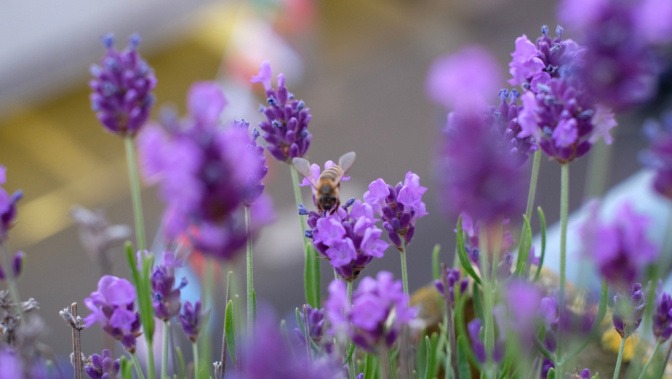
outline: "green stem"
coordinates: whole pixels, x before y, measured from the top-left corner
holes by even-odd
[[[153,379],[156,378],[154,352],[153,344],[148,340],[148,345],[147,349],[148,359],[147,363],[148,369],[148,375],[149,379]]]
[[[638,375],[638,379],[642,379],[646,376],[646,372],[649,366],[655,357],[658,351],[662,344],[661,341],[657,341],[652,354],[644,366],[639,376]]]
[[[168,356],[169,346],[170,324],[169,320],[164,321],[163,340],[162,351],[161,374],[161,378],[164,379],[167,377],[167,368]]]
[[[495,333],[494,316],[493,310],[494,306],[493,291],[492,282],[493,278],[489,271],[489,264],[495,265],[495,261],[489,262],[490,252],[490,242],[486,227],[481,232],[481,238],[482,246],[480,258],[483,301],[484,329],[484,341],[487,359],[486,366],[486,373],[487,378],[492,378],[494,374],[494,362],[493,358]]]
[[[309,241],[305,235],[306,227],[306,223],[303,217],[299,216],[303,241],[303,246],[305,258],[305,276],[306,280],[305,284],[306,302],[315,308],[320,306],[320,265],[318,257],[308,247]],[[299,176],[298,172],[294,166],[290,164],[290,169],[295,200],[297,209],[302,202],[302,199],[299,184]]]
[[[564,309],[565,299],[566,275],[566,252],[569,198],[569,164],[561,164],[561,190],[560,213],[561,232],[560,239],[560,256],[559,301],[559,309]],[[560,335],[558,335],[556,355],[562,363],[562,347]],[[564,365],[560,363],[556,369],[556,377],[563,378],[564,372]]]
[[[408,275],[407,264],[406,249],[406,245],[402,238],[402,244],[400,252],[401,264],[401,270],[402,278],[403,290],[406,295],[409,295]]]
[[[250,211],[249,207],[245,207],[245,216],[246,230],[248,238],[247,241],[246,262],[247,268],[247,321],[248,331],[251,331],[255,318],[255,307],[256,309],[253,281],[253,268],[252,245],[250,217]]]
[[[356,376],[356,372],[354,357],[355,357],[355,353],[353,350],[353,354],[350,357],[348,364],[349,377],[350,379],[354,379]],[[351,281],[347,282],[347,300],[348,306],[352,306],[352,297],[353,285]],[[350,346],[354,343],[350,342]]]
[[[131,193],[135,224],[136,244],[138,250],[145,250],[146,244],[141,197],[141,189],[136,156],[135,155],[135,147],[133,138],[129,136],[125,138],[125,147]]]
[[[193,362],[194,366],[194,379],[198,379],[199,377],[199,363],[198,348],[198,344],[194,342],[192,345]]]
[[[131,354],[132,359],[134,368],[135,368],[136,374],[137,374],[139,379],[145,379],[145,377],[143,373],[142,368],[138,359],[136,355],[135,354]]]
[[[530,220],[534,204],[536,193],[538,178],[541,156],[541,151],[539,148],[534,154],[528,195],[526,211],[526,215],[529,221]]]
[[[619,349],[618,355],[613,376],[613,379],[618,379],[619,377],[622,361],[624,348],[627,337],[622,339]]]

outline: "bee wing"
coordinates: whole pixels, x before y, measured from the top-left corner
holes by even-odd
[[[355,152],[348,152],[340,157],[338,165],[341,167],[344,173],[348,171],[354,163],[356,156]]]
[[[315,181],[312,177],[310,169],[310,162],[304,158],[294,157],[292,162],[297,171],[309,181],[313,187],[317,187],[317,183]]]

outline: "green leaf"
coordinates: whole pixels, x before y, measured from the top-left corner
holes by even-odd
[[[426,377],[426,373],[428,372],[428,368],[429,360],[428,358],[431,352],[430,340],[428,336],[425,336],[422,340],[420,345],[417,350],[416,359],[416,366],[419,371],[418,377],[422,378]]]
[[[178,371],[179,377],[184,378],[186,377],[186,366],[183,353],[180,347],[176,345],[175,347],[175,351],[177,358],[178,367]]]
[[[541,249],[539,264],[534,278],[534,282],[538,280],[542,269],[545,257],[546,245],[546,221],[544,213],[541,207],[537,207],[537,211],[540,222]]]
[[[306,253],[304,271],[304,279],[306,302],[314,308],[319,308],[319,294],[316,292],[316,281],[319,281],[319,277],[316,277],[315,269],[316,253],[313,247],[312,243],[308,242],[305,249]],[[319,286],[318,282],[317,286]]]
[[[440,280],[441,275],[440,270],[440,258],[439,260],[440,252],[441,248],[439,244],[435,244],[432,254],[432,258],[433,278],[435,280]]]
[[[458,378],[471,378],[471,369],[469,364],[468,351],[470,351],[469,347],[464,335],[460,335],[457,340],[457,360]]]
[[[122,379],[133,379],[132,372],[132,363],[126,358],[127,357],[122,355],[120,358],[120,370]]]
[[[555,372],[554,368],[550,368],[547,375],[547,379],[555,379]]]
[[[377,371],[378,365],[378,360],[375,356],[370,353],[366,353],[364,373],[364,379],[372,379],[376,378]]]
[[[429,342],[427,354],[428,354],[427,364],[425,374],[425,378],[430,379],[436,376],[438,366],[437,355],[439,337],[435,332],[428,339],[427,336],[425,340]]]
[[[344,361],[344,365],[348,364],[353,358],[354,353],[356,346],[354,343],[350,343],[350,344],[346,353],[346,355]]]
[[[473,285],[473,290],[472,299],[475,315],[478,319],[484,320],[483,305],[483,300],[480,287],[474,286]]]
[[[234,366],[237,366],[236,348],[235,333],[235,318],[233,300],[228,300],[225,310],[225,319],[224,323],[225,329],[225,337],[227,349]]]
[[[479,276],[475,272],[471,263],[467,255],[465,246],[464,235],[462,227],[462,219],[460,215],[457,224],[457,240],[456,244],[457,252],[458,257],[463,268],[474,280],[478,285],[481,285],[481,281]]]
[[[127,259],[129,264],[133,281],[136,291],[142,326],[146,341],[151,345],[154,329],[154,325],[153,312],[151,304],[151,289],[150,285],[149,272],[152,263],[152,259],[143,259],[142,266],[142,273],[137,270],[138,264],[136,258],[136,254],[131,243],[127,240],[125,247]]]
[[[515,273],[518,277],[525,273],[527,267],[527,263],[531,246],[532,233],[530,223],[527,217],[523,215],[524,220],[524,224],[522,233],[520,239],[520,243]]]

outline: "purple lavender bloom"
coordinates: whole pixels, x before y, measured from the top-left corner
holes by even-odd
[[[129,40],[129,45],[125,50],[120,52],[114,48],[114,39],[111,34],[104,37],[103,41],[107,50],[99,65],[93,65],[90,69],[93,79],[88,83],[93,92],[90,96],[92,107],[98,119],[108,131],[123,136],[135,136],[148,118],[155,97],[151,92],[156,85],[156,79],[152,70],[136,50],[141,40],[138,35],[133,35]]]
[[[205,319],[207,318],[209,311],[201,311],[201,301],[196,301],[192,306],[192,302],[186,301],[183,306],[181,312],[178,317],[183,330],[192,343],[196,343],[200,330],[203,325]]]
[[[261,66],[258,74],[251,79],[252,83],[263,83],[267,99],[268,107],[261,106],[260,112],[267,118],[258,125],[263,132],[262,136],[266,141],[268,150],[277,160],[290,164],[293,158],[306,156],[312,137],[308,130],[308,125],[312,117],[309,110],[303,101],[295,99],[293,94],[289,93],[285,85],[285,78],[283,74],[279,74],[277,80],[277,89],[273,88],[271,84],[272,77],[270,63],[264,62]]]
[[[445,272],[445,276],[447,284],[449,297],[451,302],[451,305],[454,306],[455,296],[455,290],[456,284],[460,294],[463,294],[467,289],[469,281],[466,277],[461,279],[461,274],[459,269],[450,268],[446,268]],[[441,294],[445,294],[445,287],[442,280],[435,280],[435,286]]]
[[[383,226],[392,242],[399,251],[404,252],[404,247],[410,243],[414,234],[415,226],[418,219],[428,214],[422,198],[427,189],[419,184],[419,176],[410,171],[406,173],[404,183],[399,182],[396,186],[392,187],[379,178],[371,183],[368,191],[363,194],[364,199],[383,220]]]
[[[579,374],[579,378],[582,379],[591,379],[591,374],[589,369],[588,368],[584,368],[586,369],[581,370]]]
[[[545,356],[542,363],[541,378],[546,379],[551,368],[555,368],[554,362],[546,357]]]
[[[511,155],[508,142],[503,135],[490,126],[480,112],[471,112],[459,113],[455,112],[448,115],[448,123],[443,133],[437,165],[437,176],[439,180],[441,203],[448,214],[456,218],[461,212],[466,212],[477,221],[487,225],[512,217],[517,217],[524,212],[524,196],[527,186],[523,169],[516,158]]]
[[[313,244],[318,252],[329,261],[338,275],[348,281],[356,279],[363,269],[370,263],[373,258],[381,258],[389,244],[381,239],[382,230],[375,226],[377,220],[374,216],[372,208],[370,204],[356,200],[349,209],[349,204],[342,206],[334,213],[321,215],[313,211],[308,213],[308,226],[313,229],[307,231],[307,235],[313,239]]]
[[[537,330],[535,326],[542,299],[541,291],[531,283],[521,280],[514,280],[509,282],[504,290],[504,302],[506,306],[506,316],[501,321],[507,331],[514,333],[526,346],[530,344]]]
[[[177,260],[173,252],[165,251],[163,263],[155,266],[151,276],[151,285],[153,293],[152,303],[156,317],[165,321],[167,321],[179,313],[181,305],[180,300],[181,289],[187,285],[187,279],[183,277],[179,285],[175,288],[175,268],[181,266],[181,261]]]
[[[431,100],[449,109],[455,109],[484,108],[488,101],[488,97],[499,88],[500,76],[497,61],[489,52],[478,46],[472,46],[463,49],[456,53],[437,58],[430,69],[428,75],[426,85],[428,95]]]
[[[518,137],[532,137],[547,155],[562,164],[570,162],[586,154],[594,143],[601,137],[608,145],[612,141],[609,132],[616,124],[613,113],[594,102],[583,89],[578,86],[578,82],[564,77],[550,78],[546,83],[537,85],[537,92],[529,91],[522,95],[523,109],[519,111],[519,116],[518,120],[522,129]]]
[[[307,304],[304,304],[300,313],[303,327],[307,332],[307,338],[319,346],[321,343],[326,330],[326,321],[324,317],[324,309],[320,308],[316,309]],[[297,333],[301,342],[306,342],[306,337],[301,328],[297,328]]]
[[[98,290],[91,293],[90,296],[84,299],[84,303],[92,313],[88,316],[84,318],[85,327],[89,327],[96,323],[103,325],[103,330],[114,338],[120,341],[129,352],[133,353],[135,349],[136,337],[140,335],[140,319],[139,314],[135,309],[135,304],[136,294],[135,289],[131,283],[125,279],[109,275],[105,275],[98,281]]]
[[[578,67],[578,76],[585,85],[588,92],[603,103],[615,109],[624,109],[643,102],[655,94],[657,77],[659,67],[654,44],[671,40],[669,18],[672,14],[672,7],[669,2],[659,1],[641,1],[565,0],[560,6],[560,15],[567,24],[577,29],[586,48],[583,64]]]
[[[485,346],[481,337],[481,332],[483,331],[482,320],[476,318],[468,323],[467,328],[472,347],[477,360],[482,363],[485,363],[487,359],[486,350]],[[495,343],[493,354],[493,360],[498,363],[502,360],[504,353],[504,340],[498,339]]]
[[[120,359],[113,359],[111,352],[107,349],[104,349],[101,354],[95,354],[91,355],[85,364],[84,370],[90,379],[110,379],[117,378],[120,368]]]
[[[325,305],[326,314],[331,324],[330,334],[338,336],[345,334],[358,346],[370,352],[375,352],[379,346],[392,346],[404,325],[408,324],[416,318],[417,310],[409,306],[409,297],[403,293],[401,281],[394,281],[391,273],[384,271],[380,271],[375,279],[368,277],[363,278],[354,292],[351,305],[347,300],[347,293],[345,282],[338,280],[333,280],[329,287],[329,298]]]
[[[582,232],[584,251],[592,257],[601,275],[610,285],[620,289],[628,287],[637,280],[641,279],[646,265],[653,263],[657,259],[659,252],[657,247],[647,238],[646,231],[651,221],[646,215],[636,213],[633,207],[629,202],[625,202],[617,209],[616,214],[611,218],[613,223],[607,224],[599,222],[597,216],[597,205],[592,206],[592,214],[583,226]]]
[[[254,201],[260,197],[263,192],[264,186],[263,179],[268,172],[268,167],[263,147],[257,144],[256,140],[260,136],[260,132],[255,128],[252,132],[252,137],[248,148],[256,152],[259,163],[257,171],[249,173],[249,183],[252,183],[245,193],[243,195],[243,205],[250,207]],[[250,124],[243,120],[232,122],[232,127],[248,131]]]
[[[181,123],[175,119],[165,119],[164,123],[167,133],[157,126],[148,126],[139,137],[139,144],[145,175],[151,181],[161,181],[161,194],[167,206],[163,219],[166,234],[171,238],[187,235],[194,248],[206,254],[227,260],[231,260],[245,243],[248,237],[242,215],[242,206],[258,197],[260,176],[265,170],[258,149],[253,147],[246,130],[238,127],[222,128],[218,117],[226,103],[219,87],[212,83],[198,83],[191,87],[188,99],[190,117]]]
[[[645,166],[654,170],[656,174],[653,185],[656,192],[669,199],[672,199],[672,112],[669,111],[662,116],[660,121],[651,120],[647,120],[644,126],[644,130],[650,144],[649,149],[640,154],[640,159]]]
[[[614,308],[612,321],[615,329],[622,338],[626,338],[636,331],[641,322],[645,306],[646,294],[640,283],[635,283],[627,295],[623,295],[618,292],[614,297]]]
[[[20,356],[10,348],[6,347],[0,350],[0,378],[23,378],[23,365]]]
[[[562,40],[564,29],[557,25],[555,38],[550,38],[548,26],[544,25],[541,29],[542,35],[533,44],[524,34],[515,40],[515,51],[511,54],[512,60],[509,64],[511,78],[508,83],[515,86],[520,86],[525,90],[530,90],[534,93],[538,93],[538,84],[547,85],[550,79],[560,77],[560,72],[575,64],[576,60],[582,55],[584,49],[571,39]]]
[[[9,195],[4,188],[0,187],[0,243],[8,238],[8,231],[13,225],[17,214],[16,205],[23,195],[21,191],[16,191],[13,195]],[[6,168],[0,164],[0,186],[6,183]]]
[[[653,316],[653,322],[652,326],[654,335],[658,340],[659,342],[663,343],[669,339],[672,334],[672,296],[662,290],[662,282],[659,282]]]
[[[510,152],[516,157],[521,165],[526,162],[530,154],[534,153],[538,148],[531,136],[521,137],[519,136],[522,131],[522,127],[518,121],[518,115],[522,108],[518,101],[520,97],[520,93],[515,90],[508,91],[503,89],[499,92],[500,104],[498,108],[492,107],[487,116],[491,124],[504,135],[505,139],[509,141]]]
[[[252,333],[248,334],[242,342],[242,364],[239,370],[232,370],[225,378],[230,379],[284,379],[307,378],[344,379],[345,374],[338,364],[326,356],[321,356],[310,359],[306,356],[305,346],[292,339],[285,338],[280,329],[280,323],[272,311],[266,310],[260,312]]]

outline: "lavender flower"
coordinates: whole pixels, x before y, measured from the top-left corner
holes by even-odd
[[[193,343],[196,343],[200,330],[209,314],[209,311],[201,311],[201,301],[196,301],[192,306],[192,302],[186,301],[183,306],[181,312],[178,317],[183,330],[185,334]]]
[[[219,115],[227,102],[218,86],[212,83],[198,83],[191,87],[188,99],[190,117],[181,123],[177,119],[164,119],[167,134],[157,126],[150,126],[140,135],[139,144],[145,174],[150,181],[161,181],[161,194],[167,205],[163,220],[166,234],[172,239],[186,233],[194,248],[206,254],[227,260],[231,260],[249,238],[242,217],[242,206],[258,197],[260,174],[264,171],[258,150],[251,146],[252,141],[243,128],[236,127],[224,129],[220,127]]]
[[[0,350],[0,378],[23,378],[23,366],[22,361],[19,355],[14,351],[11,348],[5,347]]]
[[[268,167],[263,147],[257,144],[256,140],[260,136],[260,132],[255,128],[252,132],[252,137],[248,148],[255,152],[259,161],[258,170],[249,173],[249,181],[250,185],[243,194],[243,205],[249,208],[255,200],[261,196],[264,188],[263,179],[268,172]],[[250,124],[243,120],[242,120],[240,121],[235,121],[231,124],[233,128],[239,128],[248,132]]]
[[[608,145],[612,141],[609,131],[617,125],[613,115],[610,111],[594,102],[575,80],[571,81],[566,77],[550,78],[545,84],[537,86],[537,92],[527,91],[522,97],[523,108],[519,113],[519,122],[522,130],[517,137],[532,137],[547,155],[562,164],[570,162],[586,154],[594,143],[601,137]]]
[[[449,215],[456,217],[462,212],[466,212],[478,222],[489,224],[522,214],[524,210],[524,199],[522,195],[526,190],[527,183],[524,178],[524,173],[518,159],[511,155],[508,141],[486,121],[482,114],[475,112],[449,113],[447,126],[443,132],[437,166],[437,175],[439,180],[441,204]]]
[[[624,109],[648,100],[655,92],[659,65],[654,44],[671,40],[669,18],[672,14],[672,5],[665,1],[637,0],[630,1],[576,0],[565,0],[560,6],[560,15],[566,23],[578,31],[582,42],[586,46],[584,64],[580,65],[577,74],[591,95],[607,105],[616,109]]]
[[[486,351],[482,336],[483,328],[481,319],[476,318],[469,322],[467,326],[468,333],[471,341],[473,351],[478,361],[482,363],[485,363],[487,359]],[[502,360],[504,353],[504,340],[498,339],[495,343],[493,354],[493,360],[498,363]]]
[[[533,44],[525,34],[515,40],[515,51],[511,54],[512,60],[509,64],[510,73],[513,77],[509,80],[509,84],[537,93],[539,84],[546,85],[553,78],[559,78],[561,71],[567,71],[569,67],[573,66],[583,53],[584,49],[571,39],[562,39],[564,31],[562,27],[556,26],[556,38],[550,38],[548,26],[544,25],[541,29],[542,35]]]
[[[654,336],[662,343],[668,340],[672,334],[672,296],[662,290],[662,282],[659,282],[658,288],[657,290],[655,306],[653,316],[653,322],[652,327]]]
[[[311,119],[310,111],[305,106],[304,102],[294,98],[293,94],[289,93],[285,85],[285,78],[283,74],[279,74],[277,80],[277,89],[273,88],[271,82],[272,77],[270,64],[264,61],[261,65],[259,74],[252,78],[252,83],[262,83],[266,93],[268,107],[261,106],[260,112],[267,118],[259,126],[267,143],[267,148],[272,155],[281,162],[291,163],[293,157],[304,157],[311,143],[312,136],[308,131],[308,125]]]
[[[0,242],[5,241],[8,237],[8,231],[13,225],[17,214],[16,205],[23,195],[21,191],[16,191],[13,195],[9,195],[4,188],[0,187]],[[0,164],[0,186],[6,183],[6,168]]]
[[[484,108],[488,102],[487,97],[499,88],[500,76],[496,59],[487,51],[478,46],[470,46],[450,55],[443,56],[435,60],[429,71],[426,84],[428,96],[433,101],[450,109],[457,109]]]
[[[612,321],[615,329],[622,338],[626,338],[636,331],[641,322],[646,303],[645,302],[646,295],[640,283],[635,283],[627,295],[623,295],[618,292],[614,297],[614,308]]]
[[[526,162],[530,154],[534,153],[538,148],[531,136],[521,137],[522,128],[518,120],[518,115],[522,108],[518,101],[520,97],[520,93],[515,90],[507,91],[505,88],[499,91],[500,105],[496,108],[492,107],[486,116],[488,120],[487,122],[491,124],[504,135],[505,140],[509,141],[510,153],[516,157],[521,165]]]
[[[23,259],[25,254],[21,251],[18,251],[14,256],[12,260],[12,264],[11,271],[13,278],[17,278],[20,276],[23,264]],[[0,280],[6,280],[6,274],[4,268],[0,264]]]
[[[91,355],[85,364],[84,370],[90,379],[110,379],[117,378],[120,368],[120,359],[113,359],[111,353],[108,349],[104,349],[101,354],[95,354]]]
[[[326,330],[326,321],[324,317],[324,309],[320,308],[316,309],[307,304],[304,304],[300,313],[302,317],[303,328],[307,331],[307,338],[319,346],[321,343]],[[297,328],[297,333],[299,336],[301,342],[305,342],[306,337],[301,329]]]
[[[380,271],[375,279],[368,277],[363,278],[353,294],[351,305],[348,301],[345,283],[339,280],[333,280],[329,287],[329,298],[325,305],[325,310],[331,325],[330,333],[335,336],[346,334],[358,346],[370,352],[375,352],[379,346],[392,346],[404,325],[411,323],[416,317],[417,310],[409,306],[409,297],[403,293],[401,281],[394,281],[391,273],[384,271]]]
[[[584,368],[586,369],[581,370],[578,376],[579,379],[591,379],[591,374],[589,369],[588,368]]]
[[[371,183],[367,192],[363,194],[364,199],[383,220],[383,226],[387,232],[390,239],[399,251],[403,252],[405,246],[410,243],[414,234],[415,226],[418,219],[428,214],[422,198],[427,189],[419,184],[419,176],[409,171],[405,177],[404,183],[399,182],[396,186],[392,187],[379,178]]]
[[[644,165],[651,169],[655,170],[655,176],[653,184],[654,189],[660,194],[668,199],[672,199],[672,112],[669,111],[662,116],[660,121],[651,120],[647,120],[644,126],[644,132],[650,143],[649,149],[640,154],[640,159]]]
[[[151,92],[156,85],[156,79],[152,70],[136,51],[141,39],[138,35],[133,35],[129,40],[129,45],[125,50],[120,52],[114,48],[114,39],[112,35],[107,35],[103,39],[107,51],[100,64],[91,66],[91,73],[93,77],[89,84],[93,92],[90,97],[93,109],[98,119],[108,131],[123,136],[135,136],[148,118],[154,98]]]
[[[129,352],[133,353],[135,350],[136,337],[140,335],[140,319],[139,314],[135,309],[135,304],[136,294],[135,289],[130,282],[124,279],[109,275],[105,275],[98,281],[98,290],[91,293],[90,296],[84,299],[84,303],[92,313],[84,319],[85,327],[89,327],[96,323],[103,325],[103,330],[114,338],[120,341]]]
[[[610,224],[601,223],[597,219],[597,205],[592,206],[592,214],[583,226],[582,232],[584,251],[592,257],[601,275],[609,284],[618,288],[628,287],[637,280],[642,278],[644,268],[655,261],[658,255],[658,250],[654,244],[649,241],[646,235],[646,231],[650,221],[647,216],[636,213],[631,203],[625,202],[617,210]]]
[[[505,329],[513,333],[526,345],[531,345],[532,340],[537,330],[535,326],[538,312],[540,308],[542,298],[540,290],[532,284],[522,280],[513,280],[507,284],[504,290],[504,303],[506,307],[506,314],[499,323],[504,325]]]
[[[337,274],[347,281],[356,279],[365,266],[374,258],[381,258],[389,245],[381,239],[382,230],[375,226],[377,221],[374,217],[371,205],[356,200],[349,210],[350,203],[340,207],[335,213],[320,215],[316,212],[310,211],[307,223],[311,229],[307,231],[307,235],[313,239],[313,244],[318,252],[330,262]]]
[[[272,311],[265,310],[260,312],[252,333],[248,334],[242,342],[242,365],[236,373],[229,373],[225,378],[230,379],[279,379],[310,378],[345,379],[345,375],[338,363],[325,356],[320,356],[309,359],[306,355],[304,346],[294,342],[298,341],[285,338],[280,330],[280,324]]]
[[[164,254],[163,263],[155,266],[151,278],[151,285],[153,293],[153,298],[152,303],[156,317],[165,321],[167,321],[179,313],[181,305],[180,300],[181,289],[187,285],[187,279],[183,277],[179,285],[175,289],[175,268],[181,266],[181,261],[177,260],[174,253],[167,251]]]
[[[447,289],[451,303],[454,307],[455,295],[455,290],[456,284],[460,294],[462,294],[466,291],[469,281],[466,277],[461,279],[460,269],[446,268],[445,272],[445,276],[447,284]],[[435,286],[441,294],[445,294],[446,289],[442,281],[443,280],[435,280]]]

